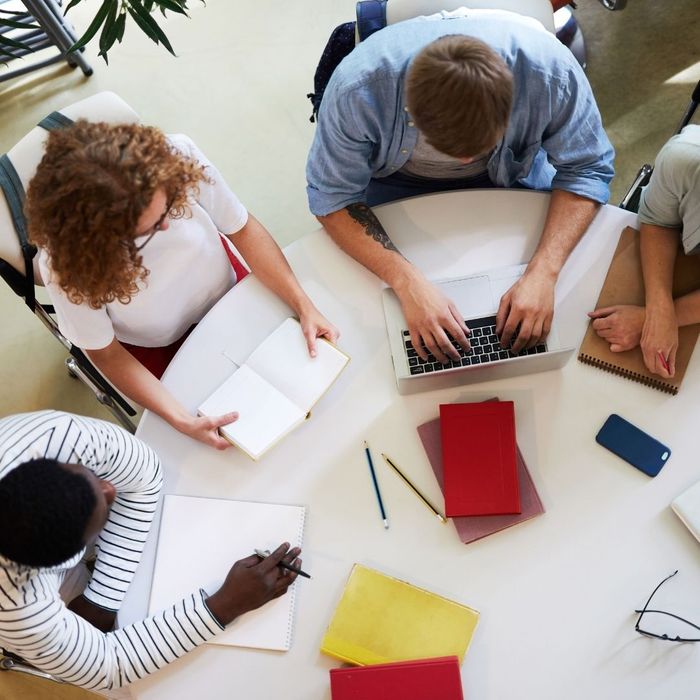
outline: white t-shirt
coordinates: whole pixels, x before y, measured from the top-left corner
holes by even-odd
[[[164,347],[176,341],[194,324],[200,321],[210,309],[237,281],[229,259],[223,247],[219,233],[230,234],[237,232],[248,222],[248,212],[228,186],[219,172],[188,137],[180,134],[168,136],[169,140],[178,150],[205,166],[212,184],[200,182],[198,198],[190,202],[191,214],[179,219],[169,219],[169,229],[157,233],[142,250],[143,266],[151,272],[128,304],[113,301],[98,309],[91,308],[87,303],[73,304],[55,281],[50,265],[50,257],[45,250],[39,250],[39,267],[51,301],[55,308],[60,330],[67,339],[82,349],[94,350],[106,347],[114,339],[142,347]]]

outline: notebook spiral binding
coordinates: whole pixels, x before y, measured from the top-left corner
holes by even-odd
[[[290,650],[292,641],[295,616],[296,602],[296,594],[297,582],[296,580],[287,594],[291,596],[290,611],[288,622],[286,644],[286,648]],[[297,546],[301,548],[303,545],[303,535],[305,527],[306,514],[307,510],[306,507],[302,506],[302,515],[299,521],[299,526],[296,539],[292,546]]]
[[[578,360],[594,367],[631,380],[672,395],[677,395],[679,388],[659,380],[656,380],[635,372],[630,371],[586,354],[579,354]]]

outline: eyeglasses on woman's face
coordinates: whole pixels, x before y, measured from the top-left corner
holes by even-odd
[[[146,238],[135,246],[137,251],[141,250],[148,244],[155,234],[168,228],[168,224],[167,219],[174,202],[172,198],[166,201],[164,192],[160,189],[154,196],[151,202],[140,218],[138,223],[142,225],[148,225],[149,218],[151,221],[155,215],[160,211],[161,213],[158,219],[144,230],[140,230],[139,226],[137,225],[136,239]]]

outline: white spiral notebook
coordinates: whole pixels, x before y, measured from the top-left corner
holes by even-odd
[[[200,588],[211,594],[217,590],[234,562],[253,554],[254,549],[274,549],[284,541],[301,548],[306,510],[304,506],[273,504],[170,495],[164,497],[148,614],[154,614]],[[208,643],[217,645],[240,646],[285,651],[291,647],[297,580],[284,595],[235,620]]]

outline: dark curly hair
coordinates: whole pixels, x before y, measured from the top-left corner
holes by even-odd
[[[83,476],[64,468],[60,462],[50,459],[36,459],[21,464],[0,480],[0,554],[15,563],[38,567],[55,566],[75,556],[85,545],[84,537],[87,526],[96,506],[96,496],[88,480]]]
[[[188,213],[187,200],[190,194],[197,195],[199,182],[208,180],[202,165],[178,152],[159,129],[138,124],[111,124],[78,120],[71,126],[49,132],[44,155],[28,187],[25,207],[30,239],[48,252],[52,271],[60,287],[74,304],[86,302],[95,309],[114,301],[126,303],[138,292],[138,283],[148,276],[134,242],[138,219],[151,202],[157,190],[162,188],[170,205],[169,216],[179,218]]]

